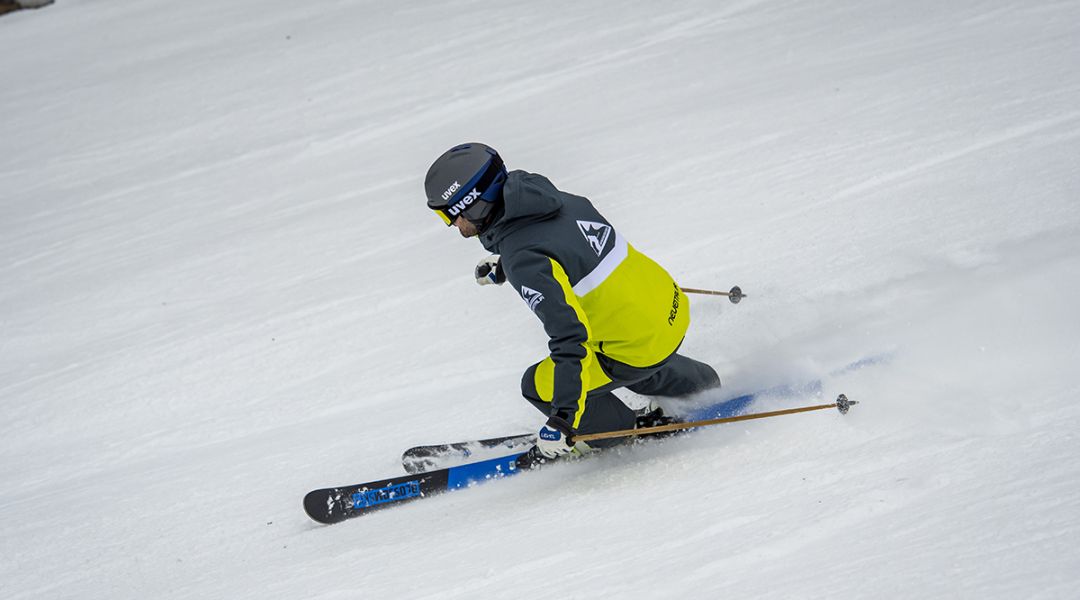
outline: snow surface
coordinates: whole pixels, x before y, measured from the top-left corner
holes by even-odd
[[[1073,1],[692,1],[679,3],[373,2],[72,0],[0,20],[0,598],[585,598],[608,597],[855,598],[1077,598],[1080,583],[1080,110],[1080,3]],[[473,139],[499,147],[510,167],[544,173],[564,189],[590,197],[634,245],[666,265],[686,287],[744,287],[744,303],[697,297],[685,352],[716,365],[730,393],[825,376],[823,394],[757,405],[764,410],[829,400],[841,391],[863,403],[850,414],[816,413],[731,425],[405,506],[332,527],[316,526],[300,509],[307,490],[401,474],[399,452],[407,446],[531,430],[540,417],[517,396],[520,371],[546,351],[542,329],[512,290],[477,288],[470,274],[483,249],[442,226],[423,206],[422,178],[430,161],[451,145]],[[885,354],[889,361],[840,376],[826,375],[856,359]]]

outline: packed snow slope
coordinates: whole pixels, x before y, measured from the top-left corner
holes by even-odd
[[[681,3],[379,2],[71,0],[0,18],[0,592],[2,598],[417,598],[1076,598],[1080,578],[1080,2],[694,1]],[[547,350],[540,325],[512,289],[477,287],[470,276],[481,246],[447,229],[423,206],[422,179],[429,162],[453,144],[476,140],[498,147],[509,166],[546,174],[561,188],[590,197],[635,246],[660,261],[687,287],[742,287],[749,297],[739,305],[697,296],[684,352],[716,365],[729,393],[823,377],[822,394],[760,401],[754,410],[822,403],[842,392],[862,403],[847,417],[821,412],[722,427],[412,504],[332,527],[316,526],[300,509],[308,489],[398,475],[400,451],[410,445],[530,431],[542,418],[518,397],[519,373]],[[872,367],[837,374],[844,364],[881,356]]]

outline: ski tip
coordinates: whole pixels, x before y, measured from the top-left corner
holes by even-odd
[[[337,522],[334,518],[333,508],[334,504],[329,494],[324,490],[316,490],[306,494],[303,500],[303,508],[307,515],[313,520],[321,524],[331,524]]]

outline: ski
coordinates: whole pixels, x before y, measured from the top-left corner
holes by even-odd
[[[485,459],[511,452],[525,452],[535,444],[535,435],[531,433],[441,444],[416,446],[404,451],[402,457],[403,468],[410,474],[419,474]],[[734,416],[743,412],[757,398],[766,393],[792,390],[785,388],[774,388],[753,394],[742,395],[694,408],[677,419],[686,421],[701,420]],[[644,423],[638,426],[647,426],[653,423]]]
[[[444,444],[415,446],[404,451],[402,455],[402,464],[407,473],[416,474],[466,463],[470,461],[517,452],[525,452],[535,443],[535,433],[522,434]]]
[[[440,444],[415,446],[404,451],[402,455],[402,467],[411,475],[463,464],[514,452],[525,452],[535,443],[535,433],[521,434]],[[736,416],[745,412],[754,401],[767,397],[795,397],[821,394],[823,387],[822,380],[816,379],[795,385],[779,385],[711,402],[686,407],[673,416],[684,421],[695,421]],[[830,377],[848,373],[889,360],[889,354],[879,354],[860,359],[830,373]]]
[[[514,475],[524,469],[517,464],[525,452],[519,452],[479,462],[439,469],[420,474],[403,476],[352,485],[314,490],[305,495],[303,502],[304,510],[315,521],[325,524],[332,524],[367,514],[377,510],[425,498],[490,480]]]

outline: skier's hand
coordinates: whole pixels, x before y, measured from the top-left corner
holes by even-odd
[[[505,274],[500,265],[500,255],[490,255],[479,262],[475,268],[474,275],[478,284],[482,285],[497,284],[501,284],[506,281]]]
[[[568,442],[572,435],[572,427],[567,421],[557,416],[552,416],[538,432],[536,448],[538,452],[547,458],[555,458],[570,453],[575,449]]]

